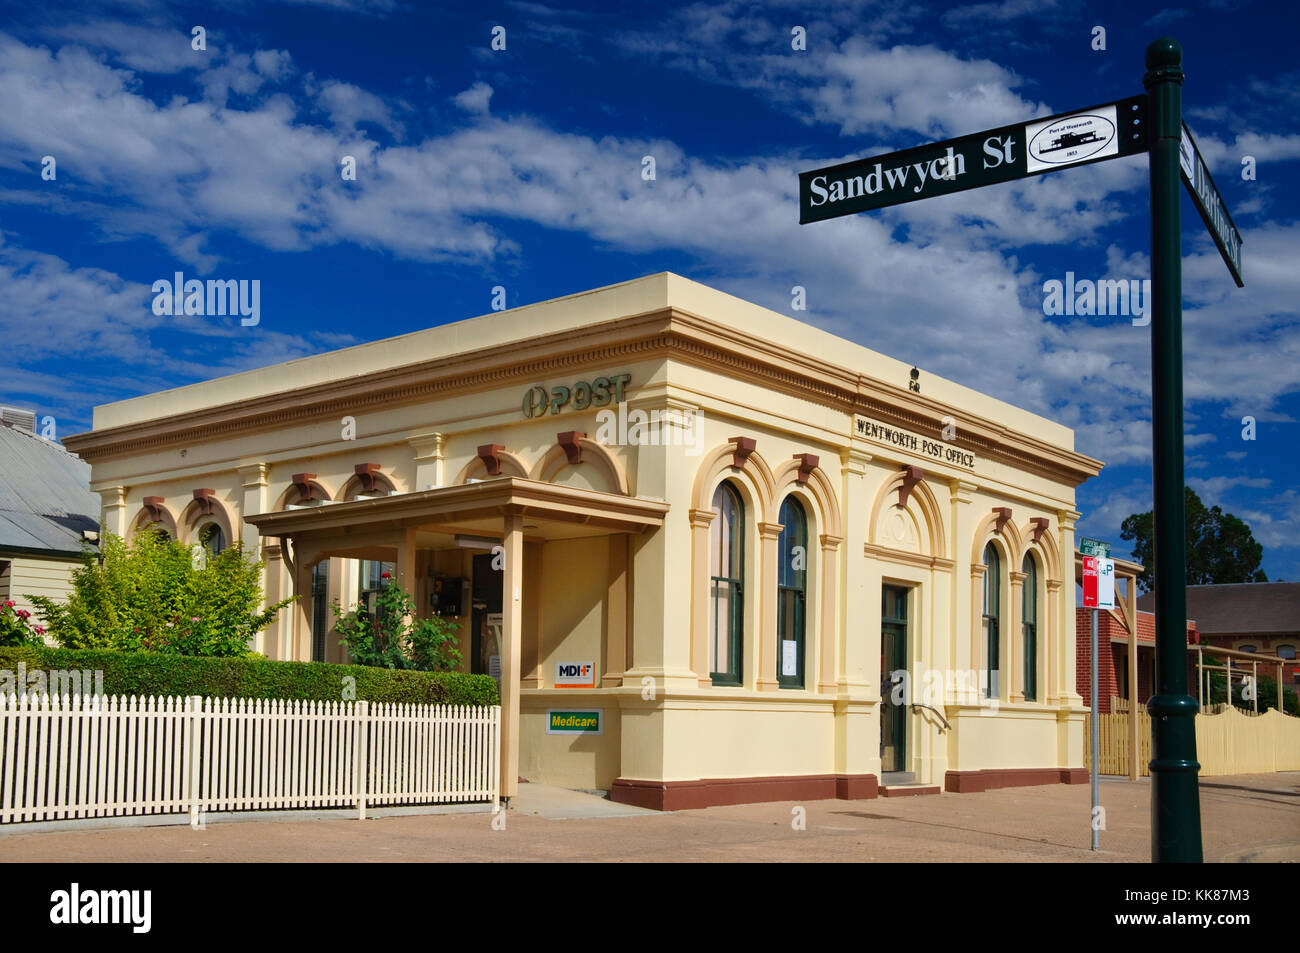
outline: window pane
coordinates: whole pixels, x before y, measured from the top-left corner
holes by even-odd
[[[782,527],[778,542],[778,585],[804,590],[808,555],[806,517],[801,503],[793,497],[787,497],[782,505],[779,517]]]
[[[779,592],[778,621],[778,631],[779,639],[783,641],[795,640],[799,634],[796,628],[797,595],[793,590],[783,589]]]
[[[714,612],[711,627],[711,639],[713,646],[713,672],[726,673],[731,672],[730,661],[730,651],[733,590],[730,582],[723,580],[713,582],[713,590]]]
[[[713,497],[714,518],[711,541],[710,572],[711,576],[709,650],[712,674],[738,676],[740,669],[738,653],[740,637],[740,597],[743,574],[743,506],[734,487],[724,482],[718,486]]]

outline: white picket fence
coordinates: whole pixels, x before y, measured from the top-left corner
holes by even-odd
[[[500,707],[169,697],[0,695],[0,823],[187,812],[196,824],[204,812],[353,807],[363,819],[368,806],[483,801],[499,804]]]

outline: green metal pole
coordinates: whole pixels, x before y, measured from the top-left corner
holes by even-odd
[[[1151,328],[1153,437],[1154,557],[1157,693],[1147,702],[1153,729],[1152,792],[1152,860],[1157,863],[1203,861],[1195,741],[1196,701],[1188,695],[1186,663],[1185,522],[1181,301],[1180,172],[1182,49],[1174,39],[1162,38],[1147,47],[1144,85],[1149,94],[1149,161],[1151,220],[1152,319]]]

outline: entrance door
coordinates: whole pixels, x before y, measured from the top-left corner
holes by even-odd
[[[911,687],[900,683],[907,669],[907,589],[885,585],[882,591],[881,667],[882,704],[881,709],[881,746],[882,772],[907,771],[905,755],[906,702]]]
[[[487,674],[500,679],[500,642],[502,611],[503,571],[493,568],[494,553],[475,554],[472,563],[471,674]]]
[[[325,662],[327,649],[326,640],[327,633],[330,628],[330,615],[328,600],[329,558],[319,561],[312,569],[312,585],[311,589],[312,609],[311,634],[312,638],[311,649],[311,659],[315,662]]]

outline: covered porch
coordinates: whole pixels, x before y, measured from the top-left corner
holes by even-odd
[[[609,576],[610,591],[627,607],[631,600],[629,538],[662,526],[669,507],[667,502],[515,477],[500,477],[486,481],[336,503],[323,503],[246,517],[262,536],[281,539],[286,566],[293,578],[295,595],[311,593],[312,568],[323,559],[334,557],[392,562],[396,583],[415,596],[421,616],[431,611],[426,593],[432,557],[440,552],[473,546],[500,556],[501,592],[500,679],[502,710],[501,735],[501,797],[508,798],[516,794],[519,765],[520,687],[527,675],[535,688],[543,685],[541,633],[537,623],[542,554],[545,544],[608,537],[607,566],[592,567]],[[603,636],[607,646],[605,671],[621,673],[627,658],[626,627],[607,622]],[[295,641],[310,639],[311,617],[309,599],[301,598],[290,610]]]

